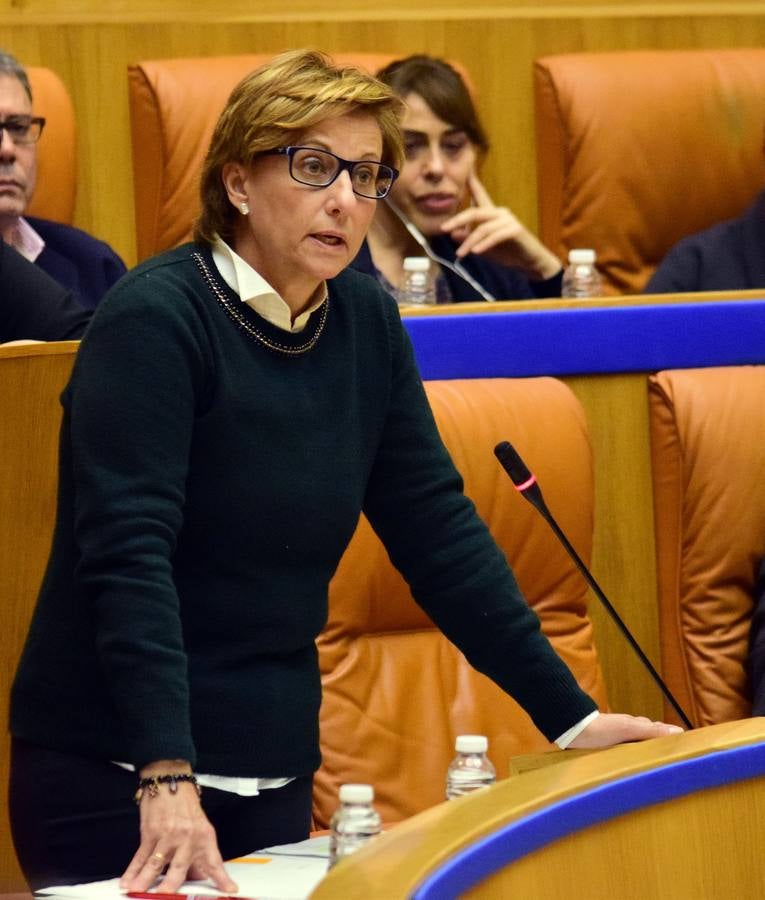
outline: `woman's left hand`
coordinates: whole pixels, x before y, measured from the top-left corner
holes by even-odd
[[[522,270],[530,279],[539,280],[550,278],[562,269],[560,260],[539,241],[508,208],[495,206],[490,196],[475,174],[469,175],[468,186],[474,205],[457,213],[442,224],[442,230],[459,243],[456,254],[459,259],[470,253],[486,256],[505,266]]]
[[[682,733],[683,729],[678,726],[650,720],[645,717],[639,717],[623,714],[600,714],[568,745],[573,749],[592,749],[609,747],[619,743],[641,741]]]

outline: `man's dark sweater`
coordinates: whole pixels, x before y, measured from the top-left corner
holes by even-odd
[[[10,728],[17,737],[70,752],[142,765],[155,759],[186,758],[201,772],[267,777],[308,774],[319,765],[318,718],[320,684],[314,640],[325,622],[329,582],[363,508],[423,607],[475,665],[515,696],[549,738],[557,737],[595,708],[541,634],[502,555],[475,513],[438,435],[395,304],[372,280],[349,269],[329,283],[329,305],[316,310],[302,334],[285,333],[262,320],[217,278],[210,253],[188,245],[143,264],[121,280],[102,303],[84,340],[63,403],[59,511],[51,558],[13,690]],[[200,261],[212,275],[213,289],[201,274]]]
[[[123,262],[108,244],[73,226],[33,217],[26,217],[27,221],[44,241],[46,245],[34,263],[60,284],[69,289],[80,304],[87,309],[94,309],[111,286],[127,271]]]
[[[740,217],[717,224],[706,230],[683,239],[669,252],[645,287],[645,294],[721,290],[740,290],[765,288],[765,192],[761,192],[755,201]]]

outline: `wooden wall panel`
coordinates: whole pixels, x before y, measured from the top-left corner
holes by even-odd
[[[131,263],[136,261],[132,217],[132,182],[125,66],[140,59],[265,51],[310,45],[331,51],[358,50],[409,53],[423,50],[461,60],[472,73],[494,149],[484,165],[484,178],[496,201],[509,204],[530,227],[536,228],[536,178],[533,142],[532,62],[536,57],[550,53],[655,47],[761,46],[765,40],[765,4],[752,1],[732,4],[633,3],[614,5],[596,1],[584,6],[568,1],[553,4],[540,0],[533,7],[485,0],[478,11],[457,2],[421,3],[414,9],[404,0],[395,0],[382,11],[369,1],[335,0],[316,22],[315,4],[302,0],[291,2],[288,21],[276,0],[259,0],[258,4],[236,0],[226,6],[226,22],[220,20],[218,3],[166,2],[159,7],[149,0],[96,4],[91,0],[0,0],[0,44],[28,64],[48,65],[58,71],[72,93],[78,118],[80,146],[76,223],[110,242]]]

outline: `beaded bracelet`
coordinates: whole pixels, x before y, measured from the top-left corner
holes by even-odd
[[[193,784],[199,797],[201,797],[201,788],[194,774],[164,774],[140,779],[137,791],[134,796],[135,804],[139,804],[144,794],[144,790],[148,790],[149,797],[156,797],[159,793],[159,788],[160,784],[168,784],[170,793],[174,794],[178,791],[178,782],[188,782]]]

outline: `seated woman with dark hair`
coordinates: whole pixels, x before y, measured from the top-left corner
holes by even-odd
[[[451,65],[439,59],[419,55],[392,62],[377,75],[406,102],[403,124],[406,160],[386,202],[379,204],[366,241],[353,264],[355,268],[375,276],[384,287],[395,292],[402,280],[404,257],[428,255],[437,267],[435,281],[437,302],[541,298],[561,296],[562,263],[505,207],[495,205],[476,175],[476,165],[490,146],[463,78]]]

